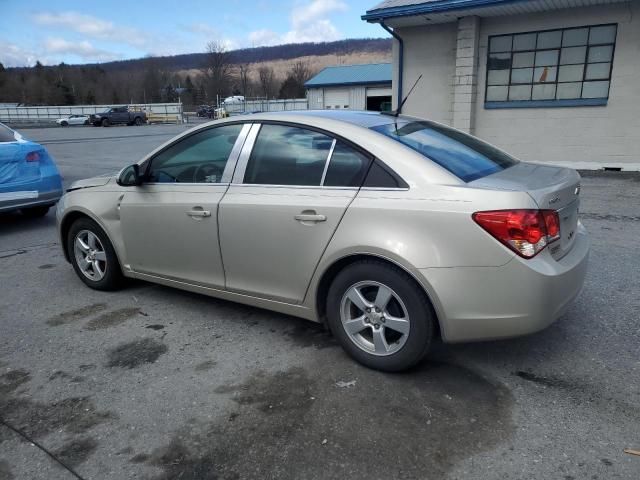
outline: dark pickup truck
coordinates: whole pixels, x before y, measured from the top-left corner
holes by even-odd
[[[147,122],[147,117],[145,111],[139,110],[131,111],[128,107],[124,106],[125,107],[112,107],[100,113],[90,115],[89,122],[95,126],[101,126],[106,127],[113,124],[141,125]]]

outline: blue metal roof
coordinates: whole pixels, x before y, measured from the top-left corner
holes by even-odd
[[[444,12],[463,9],[474,8],[488,7],[518,2],[524,2],[529,0],[421,0],[386,0],[369,10],[361,18],[366,21],[375,22],[390,18]]]
[[[361,85],[368,84],[391,84],[392,80],[392,67],[390,63],[384,63],[382,64],[370,64],[356,65],[327,67],[320,72],[305,83],[305,87],[309,88],[333,86]]]

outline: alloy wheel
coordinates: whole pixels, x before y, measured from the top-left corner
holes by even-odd
[[[381,356],[391,355],[399,351],[405,344],[409,334],[410,326],[409,314],[401,298],[389,287],[381,283],[373,281],[361,281],[348,288],[341,301],[340,315],[343,327],[350,340],[361,349],[370,354]]]
[[[107,265],[106,252],[99,238],[92,232],[88,230],[82,230],[75,236],[74,243],[74,247],[75,259],[82,273],[88,278],[93,281],[99,281],[105,276]]]

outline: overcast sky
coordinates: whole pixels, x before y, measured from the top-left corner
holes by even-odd
[[[7,66],[33,65],[37,59],[46,64],[102,62],[120,59],[137,58],[147,55],[166,55],[201,52],[209,40],[221,40],[231,49],[245,47],[312,41],[329,41],[346,38],[375,37],[387,36],[379,25],[369,25],[360,19],[361,15],[376,4],[378,0],[315,0],[311,1],[291,0],[270,1],[266,0],[110,0],[106,1],[90,0],[0,0],[0,62]]]

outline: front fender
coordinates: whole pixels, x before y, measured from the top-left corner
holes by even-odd
[[[112,191],[97,192],[93,189],[82,189],[65,194],[59,203],[57,213],[58,235],[64,251],[65,258],[69,261],[66,244],[67,243],[66,234],[73,220],[81,216],[86,216],[96,222],[106,234],[114,249],[123,272],[126,272],[125,266],[126,262],[126,252],[122,238],[118,207],[118,199],[122,196],[122,192]],[[91,194],[86,194],[89,190]]]

